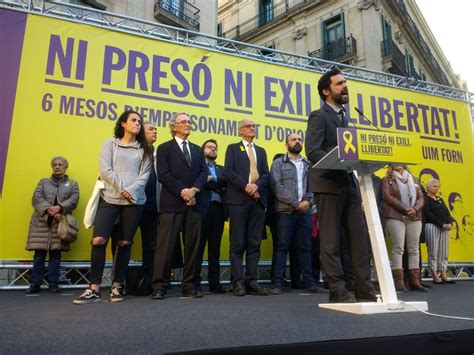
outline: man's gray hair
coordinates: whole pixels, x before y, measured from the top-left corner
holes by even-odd
[[[245,120],[246,121],[251,121],[253,124],[253,121],[249,119],[243,119],[239,121],[238,126],[238,136],[241,136],[241,134],[240,130],[243,128]]]
[[[173,138],[175,136],[175,132],[174,129],[176,125],[177,122],[176,121],[177,117],[181,115],[187,115],[188,117],[188,114],[184,112],[180,112],[178,113],[174,113],[172,116],[172,117],[169,122],[169,126],[170,132]]]
[[[240,129],[244,126],[244,122],[247,121],[252,121],[248,119],[243,119],[241,120],[240,120],[238,125],[238,129]]]
[[[51,166],[53,166],[54,162],[58,160],[62,161],[66,168],[68,168],[69,165],[67,159],[65,157],[59,156],[55,156],[57,157],[53,157],[51,161]]]

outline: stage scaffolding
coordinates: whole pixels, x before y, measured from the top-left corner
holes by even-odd
[[[198,48],[281,66],[319,73],[323,73],[337,65],[346,78],[359,81],[443,97],[469,103],[474,113],[474,94],[464,90],[443,85],[391,74],[296,54],[201,33],[113,13],[62,2],[35,0],[0,0],[0,8],[15,10],[41,16],[46,16],[131,34],[185,46]],[[32,265],[31,261],[0,261],[0,290],[11,289],[24,289],[28,287]],[[85,288],[89,283],[90,262],[61,262],[61,271],[60,286],[66,288]],[[451,263],[448,268],[454,279],[474,280],[474,263]],[[270,281],[270,261],[261,261],[259,267],[260,279]],[[227,283],[230,276],[229,261],[221,261],[221,278]],[[108,262],[104,274],[104,285],[110,285],[112,263]],[[181,277],[181,269],[175,269],[173,282],[179,282]],[[207,261],[203,265],[204,280],[207,275]],[[138,267],[141,263],[131,260],[130,267]],[[424,267],[422,276],[429,277]],[[47,282],[43,280],[44,287]]]

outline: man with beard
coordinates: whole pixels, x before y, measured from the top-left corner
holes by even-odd
[[[320,169],[312,169],[309,178],[309,190],[315,193],[316,201],[319,213],[319,222],[321,241],[321,261],[329,287],[329,301],[336,303],[363,301],[377,301],[370,279],[369,242],[367,227],[362,209],[360,192],[357,180],[352,171]],[[346,115],[342,105],[347,104],[349,100],[347,83],[339,69],[335,68],[325,73],[318,82],[318,91],[321,98],[325,103],[320,109],[312,112],[309,117],[306,134],[305,149],[309,160],[314,164],[318,162],[337,145],[337,127],[347,127]],[[340,242],[343,229],[348,233],[350,246],[353,272],[356,280],[356,288],[355,297],[346,289],[340,255]]]
[[[277,234],[276,249],[272,267],[272,287],[269,293],[276,294],[281,294],[286,266],[287,255],[291,244],[294,243],[296,252],[296,260],[304,282],[305,291],[314,293],[319,292],[312,274],[311,257],[311,244],[312,222],[311,216],[313,200],[313,194],[308,191],[308,178],[311,166],[310,162],[301,156],[302,146],[302,138],[297,134],[291,134],[286,137],[287,154],[273,162],[271,169],[271,188],[275,196],[275,211],[277,215]]]
[[[200,247],[198,257],[198,261],[196,269],[196,287],[200,290],[201,280],[201,273],[203,256],[206,244],[208,245],[208,273],[209,291],[215,293],[225,293],[220,283],[220,248],[225,219],[224,204],[224,194],[226,187],[226,183],[223,174],[223,167],[216,164],[218,146],[216,140],[212,139],[208,139],[202,145],[204,155],[208,168],[208,173],[207,182],[203,190],[206,195],[208,203],[207,210],[202,220]]]

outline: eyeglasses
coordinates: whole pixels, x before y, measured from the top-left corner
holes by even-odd
[[[176,122],[176,124],[183,125],[189,124],[190,126],[192,123],[192,121],[188,120],[181,120],[183,121]]]

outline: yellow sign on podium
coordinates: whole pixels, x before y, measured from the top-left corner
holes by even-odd
[[[420,149],[414,149],[420,146],[420,136],[413,134],[406,134],[390,132],[351,128],[338,128],[339,159],[350,160],[392,162],[394,163],[399,162],[414,164],[422,163],[422,157]]]

